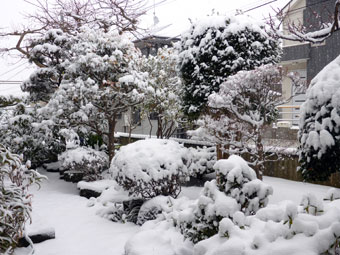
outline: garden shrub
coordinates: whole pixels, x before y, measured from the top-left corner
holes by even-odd
[[[222,219],[228,218],[232,220],[235,216],[236,225],[243,225],[241,216],[253,215],[261,208],[265,207],[268,202],[268,196],[273,192],[272,188],[256,178],[256,174],[240,156],[232,155],[226,160],[218,160],[214,166],[217,175],[217,179],[205,183],[203,191],[197,201],[196,205],[181,212],[174,217],[174,224],[179,227],[182,234],[193,242],[196,243],[219,233],[219,224]]]
[[[98,151],[88,147],[74,147],[76,148],[71,148],[60,154],[58,158],[62,163],[62,168],[66,170],[71,171],[79,172],[83,174],[83,180],[88,181],[93,181],[101,179],[102,177],[101,175],[104,170],[108,169],[108,157],[106,153],[102,151]]]
[[[209,147],[203,146],[205,147],[189,148],[189,149],[191,153],[192,161],[189,169],[190,175],[191,176],[195,177],[200,178],[204,175],[207,174],[214,172],[214,171],[213,167],[216,162],[217,158],[216,151],[216,147]]]
[[[160,195],[177,197],[181,189],[181,183],[188,174],[188,166],[190,162],[188,154],[188,149],[173,140],[151,139],[147,140],[141,140],[125,146],[121,147],[112,160],[110,170],[114,179],[131,195],[140,197],[145,199],[149,199]]]
[[[25,230],[25,224],[30,218],[30,213],[32,209],[31,202],[31,194],[28,193],[28,187],[34,183],[39,183],[42,178],[36,171],[28,169],[29,167],[29,162],[25,165],[22,164],[22,158],[19,156],[8,151],[5,147],[0,144],[0,254],[12,254],[20,238],[24,236]]]

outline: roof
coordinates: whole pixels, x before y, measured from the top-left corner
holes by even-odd
[[[153,35],[149,35],[151,36],[147,36],[140,39],[135,40],[134,43],[145,42],[152,42],[150,41],[157,42],[162,42],[167,41],[172,42],[181,40],[179,39],[181,38],[173,37],[159,36]]]

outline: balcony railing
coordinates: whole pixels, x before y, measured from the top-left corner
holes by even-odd
[[[279,111],[279,117],[276,122],[276,127],[282,127],[293,128],[297,128],[299,124],[300,110],[300,105],[280,105],[282,106],[277,106],[277,108]]]

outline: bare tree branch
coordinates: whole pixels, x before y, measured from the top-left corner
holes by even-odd
[[[336,0],[334,8],[334,12],[331,23],[325,24],[322,21],[323,27],[315,31],[310,32],[306,32],[307,30],[306,26],[301,24],[297,24],[293,22],[287,22],[286,27],[288,34],[284,34],[280,27],[283,25],[283,21],[289,14],[289,9],[286,13],[286,15],[283,15],[282,12],[277,12],[275,16],[279,19],[279,23],[273,16],[270,16],[268,23],[274,33],[276,37],[287,40],[294,41],[305,42],[318,43],[322,42],[332,35],[334,32],[339,30],[339,21],[340,15],[339,17],[340,0]],[[316,20],[320,17],[315,13]]]

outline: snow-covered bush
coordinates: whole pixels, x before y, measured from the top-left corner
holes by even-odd
[[[235,199],[229,197],[222,191],[220,191],[215,180],[205,183],[204,188],[195,206],[182,211],[178,216],[174,218],[174,224],[179,227],[180,230],[184,237],[189,239],[195,243],[208,238],[218,233],[218,223],[225,217],[232,218],[233,214],[240,210],[240,206]]]
[[[120,148],[120,149],[112,160],[110,170],[114,179],[132,195],[139,196],[148,199],[160,195],[177,197],[181,189],[181,182],[188,174],[188,167],[189,162],[188,151],[184,146],[172,140],[152,139],[138,141]]]
[[[244,225],[243,220],[244,216],[253,215],[261,208],[265,207],[268,202],[268,196],[273,192],[272,188],[256,178],[255,171],[251,169],[243,159],[238,156],[234,155],[227,160],[218,160],[214,166],[217,174],[217,179],[206,183],[202,192],[195,206],[182,211],[178,215],[174,214],[174,224],[178,226],[183,235],[195,243],[208,238],[224,230],[219,230],[219,222],[224,218],[234,219],[240,227]]]
[[[318,207],[325,209],[316,214],[308,212],[305,207],[306,197],[314,197],[314,195],[307,195],[302,200],[302,206],[298,207],[294,202],[286,201],[263,208],[258,211],[256,215],[242,217],[243,227],[235,223],[235,215],[232,221],[229,219],[223,219],[219,225],[219,233],[208,239],[202,241],[195,245],[193,253],[202,255],[223,254],[244,254],[251,255],[290,254],[294,255],[307,254],[337,254],[340,235],[340,227],[339,218],[340,207],[339,201],[325,202],[317,201]],[[311,203],[315,204],[316,200]]]
[[[64,152],[58,156],[59,161],[62,161],[61,165],[63,169],[71,171],[75,171],[79,172],[83,174],[83,180],[88,181],[94,181],[102,178],[101,174],[104,170],[108,169],[109,165],[108,157],[106,153],[102,151],[98,151],[91,148],[85,147],[76,147],[68,149]]]
[[[28,187],[34,183],[39,183],[42,177],[35,171],[28,169],[29,163],[23,166],[21,157],[8,151],[7,149],[0,144],[0,220],[0,254],[12,254],[14,249],[17,245],[18,241],[25,233],[25,224],[30,218],[30,213],[32,209],[31,204],[31,196],[28,192]]]
[[[299,150],[300,152],[299,159],[302,175],[305,180],[327,180],[332,173],[339,171],[340,167],[340,79],[339,75],[340,69],[340,56],[329,64],[312,80],[307,93],[306,102],[302,105],[301,110],[299,129],[298,135],[300,144]]]
[[[280,53],[279,41],[272,38],[264,29],[264,24],[243,15],[226,17],[224,16],[210,16],[200,20],[192,24],[188,32],[184,33],[181,38],[179,60],[180,69],[183,80],[183,100],[184,112],[193,118],[197,118],[205,108],[210,93],[219,91],[219,85],[223,83],[228,77],[242,70],[251,70],[261,65],[278,62]]]
[[[57,155],[65,150],[65,144],[62,138],[59,134],[59,128],[53,121],[44,119],[39,113],[39,109],[31,108],[24,104],[19,104],[3,119],[4,123],[0,125],[0,139],[4,145],[14,153],[23,155],[23,160],[25,161],[30,160],[33,167],[37,167],[47,162],[53,162],[57,161]]]
[[[241,211],[246,215],[252,215],[256,213],[259,209],[265,207],[268,203],[268,196],[273,193],[272,187],[264,183],[260,180],[256,178],[256,174],[254,170],[248,166],[247,162],[240,157],[235,155],[231,155],[227,160],[221,160],[217,161],[213,168],[216,170],[217,180],[217,184],[220,190],[224,192],[228,196],[234,198],[241,207]]]
[[[170,197],[161,196],[157,196],[145,202],[141,207],[138,214],[137,223],[139,225],[143,225],[145,222],[156,219],[158,215],[162,213],[163,212],[170,212],[173,205],[172,203],[173,199]]]
[[[205,147],[196,147],[198,148],[190,147],[189,149],[192,161],[190,166],[189,169],[190,176],[198,177],[199,178],[206,174],[208,174],[214,172],[214,171],[213,167],[216,162],[217,158],[216,151],[216,147],[209,147],[203,146]]]

